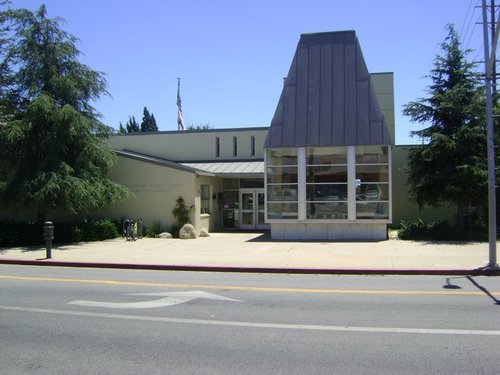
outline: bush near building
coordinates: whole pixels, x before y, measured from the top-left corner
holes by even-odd
[[[97,241],[115,238],[120,236],[117,224],[107,218],[100,220],[88,220],[81,222],[75,222],[71,223],[67,222],[54,222],[54,243],[71,243],[83,241]],[[41,245],[45,243],[43,236],[43,227],[34,223],[7,221],[0,221],[0,247],[24,246],[33,245]]]
[[[427,223],[420,219],[410,222],[402,221],[399,229],[398,230],[398,238],[402,240],[415,240],[438,241],[486,241],[488,237],[487,229],[479,227],[465,231],[460,230],[455,226],[450,224],[448,221],[434,222]]]

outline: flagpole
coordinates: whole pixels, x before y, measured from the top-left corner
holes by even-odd
[[[177,99],[178,115],[177,119],[178,127],[178,131],[183,130],[185,130],[183,114],[182,110],[182,106],[180,94],[180,77],[178,77],[178,82]]]

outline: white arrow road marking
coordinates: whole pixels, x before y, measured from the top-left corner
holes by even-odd
[[[122,303],[114,302],[105,302],[82,300],[77,300],[69,302],[69,304],[85,306],[122,309],[138,309],[170,306],[183,303],[195,299],[202,298],[228,301],[241,302],[240,300],[224,297],[201,291],[189,291],[187,292],[173,292],[151,293],[140,293],[126,294],[129,295],[154,296],[164,296],[164,298],[153,300],[137,302],[126,302]]]

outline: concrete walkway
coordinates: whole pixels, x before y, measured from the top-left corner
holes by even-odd
[[[52,249],[52,259],[46,259],[46,247],[8,248],[0,248],[0,263],[17,264],[93,267],[195,270],[210,270],[248,272],[325,273],[426,274],[500,274],[499,270],[484,270],[488,262],[488,243],[464,242],[446,243],[391,240],[376,242],[287,242],[270,240],[267,234],[257,233],[213,233],[210,237],[191,240],[145,238],[134,242],[128,242],[122,239],[64,245],[54,245]]]

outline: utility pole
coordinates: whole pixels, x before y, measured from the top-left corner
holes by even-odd
[[[496,192],[495,185],[496,181],[495,166],[494,138],[493,119],[492,86],[491,88],[493,67],[495,64],[495,57],[496,47],[500,30],[497,24],[493,38],[491,56],[489,51],[488,24],[487,9],[486,0],[482,0],[483,33],[484,43],[485,67],[486,110],[487,120],[487,146],[488,168],[488,204],[489,238],[489,257],[488,268],[497,268],[496,247],[496,238],[497,234],[496,219]],[[498,22],[500,25],[500,17]]]
[[[491,0],[490,5],[490,13],[491,41],[492,45],[491,50],[494,55],[495,48],[496,48],[494,45],[496,27],[495,24],[495,12],[496,14],[495,0]],[[492,91],[493,98],[496,98],[495,97],[497,90],[497,86],[496,82],[497,78],[496,71],[496,60],[495,58],[491,67]]]

